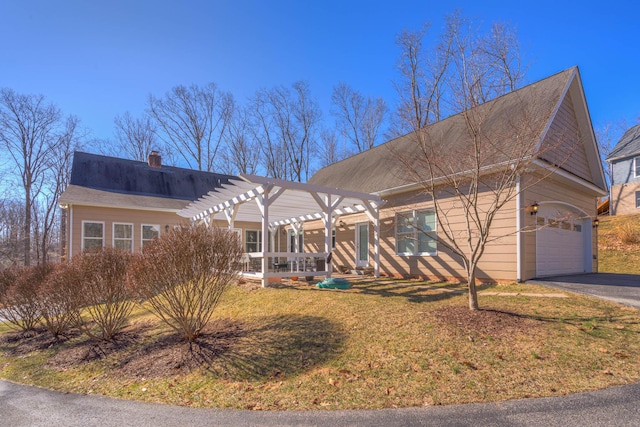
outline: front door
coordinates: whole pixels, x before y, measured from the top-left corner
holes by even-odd
[[[356,223],[356,231],[355,241],[356,263],[356,267],[365,267],[369,265],[369,222],[363,223]]]

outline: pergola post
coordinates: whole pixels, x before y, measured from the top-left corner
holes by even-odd
[[[367,200],[362,200],[363,204],[366,209],[366,213],[368,217],[374,226],[374,277],[379,278],[379,255],[380,251],[379,249],[380,231],[379,210],[378,206],[374,208]]]
[[[327,194],[325,197],[325,208],[323,214],[323,221],[325,228],[325,239],[324,252],[329,254],[325,260],[325,264],[326,278],[330,278],[332,271],[331,237],[332,233],[333,217],[333,207],[331,201],[331,194]]]
[[[261,227],[262,239],[261,251],[262,253],[261,263],[262,279],[262,286],[263,288],[268,286],[268,260],[266,256],[267,243],[265,244],[268,237],[269,223],[269,192],[271,188],[268,187],[264,189],[264,193],[259,197],[255,199],[261,211],[262,217]]]

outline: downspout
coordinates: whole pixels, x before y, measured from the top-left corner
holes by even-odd
[[[521,179],[518,175],[516,182],[516,276],[517,276],[516,280],[518,283],[522,282],[522,263],[521,259],[522,237],[521,231],[522,225],[522,202],[521,183]]]

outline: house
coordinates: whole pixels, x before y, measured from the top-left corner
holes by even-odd
[[[228,227],[241,234],[246,253],[244,275],[261,279],[264,286],[277,277],[328,276],[336,269],[358,272],[372,271],[374,275],[405,276],[445,279],[466,277],[461,260],[447,248],[437,225],[443,219],[454,232],[461,229],[466,217],[453,199],[442,198],[444,208],[437,218],[433,203],[425,190],[419,163],[410,174],[406,165],[420,159],[420,148],[413,132],[319,170],[306,184],[244,174],[236,177],[153,166],[152,158],[149,164],[80,154],[70,185],[61,200],[68,206],[70,254],[95,245],[123,245],[136,251],[144,242],[145,231],[154,230],[157,235],[181,219]],[[461,153],[469,140],[468,117],[475,117],[482,135],[492,141],[479,171],[489,178],[499,165],[512,164],[515,154],[527,161],[511,188],[516,196],[509,199],[493,220],[492,238],[478,267],[479,281],[521,281],[536,277],[597,271],[597,199],[608,193],[578,68],[572,68],[421,129],[432,149]],[[182,176],[191,174],[187,193],[159,183],[172,176]],[[470,164],[462,156],[442,165],[461,175],[468,173]],[[166,169],[168,177],[154,182],[153,190],[123,183],[149,179]],[[491,189],[488,184],[479,189],[479,206],[490,200]],[[101,162],[101,172],[92,170],[95,161]]]
[[[482,136],[492,141],[481,170],[490,176],[496,166],[513,162],[513,155],[524,151],[523,159],[529,160],[514,184],[514,195],[501,209],[493,222],[493,236],[478,267],[478,279],[485,281],[521,281],[536,277],[597,271],[597,199],[608,193],[578,68],[572,68],[422,129],[431,148],[454,152],[464,148],[470,137],[468,118],[475,117]],[[376,274],[438,278],[465,278],[462,261],[443,244],[433,203],[425,192],[419,167],[408,173],[407,163],[420,158],[423,147],[416,143],[415,134],[411,133],[321,169],[306,184],[290,183],[268,178],[242,175],[235,181],[236,187],[213,191],[178,213],[194,221],[226,217],[230,227],[235,217],[260,222],[263,232],[280,228],[302,230],[301,239],[305,254],[318,258],[326,256],[326,271],[316,273],[330,275],[335,266],[345,270],[371,269]],[[459,206],[445,198],[441,214],[454,232],[461,230],[465,219]],[[269,271],[270,258],[282,255],[265,249],[252,255],[262,259],[262,280],[279,273]],[[456,174],[465,174],[471,165],[463,159],[455,159],[443,167],[454,168]],[[491,187],[480,190],[480,206],[491,199]]]
[[[489,172],[492,164],[509,161],[515,144],[532,147],[532,160],[516,185],[521,186],[516,197],[501,209],[493,224],[494,236],[501,238],[488,244],[478,268],[479,279],[487,281],[521,281],[536,277],[597,271],[597,231],[591,224],[597,216],[597,198],[606,194],[606,185],[578,68],[572,68],[473,108],[467,115],[458,114],[424,128],[429,143],[454,153],[470,139],[466,119],[479,117],[480,134],[495,142],[485,166]],[[423,157],[413,134],[409,134],[319,170],[308,183],[375,194],[387,200],[380,212],[380,269],[382,274],[442,278],[465,278],[462,262],[440,243],[433,204],[418,179],[421,166],[416,166],[410,174],[406,163]],[[333,260],[352,267],[369,265],[372,256],[370,227],[367,217],[361,214],[340,217]],[[464,219],[453,198],[443,200],[448,224],[454,231],[463,229]],[[314,245],[311,238],[314,226],[310,223],[306,228],[305,243]],[[456,159],[456,166],[460,173],[473,166]],[[491,200],[490,189],[485,189],[479,204]],[[523,124],[517,124],[520,116],[524,117]]]
[[[175,226],[187,222],[176,214],[192,201],[229,180],[230,176],[162,165],[161,157],[156,151],[149,154],[148,163],[81,152],[74,152],[70,182],[60,199],[60,204],[64,210],[67,227],[65,256],[72,256],[84,250],[97,247],[112,246],[137,252],[149,241]]]
[[[607,158],[611,169],[610,210],[610,215],[616,215],[636,213],[640,213],[640,124],[628,129]]]

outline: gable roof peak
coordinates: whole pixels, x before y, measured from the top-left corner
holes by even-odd
[[[616,145],[606,160],[609,162],[620,159],[640,154],[640,123],[628,129]]]

